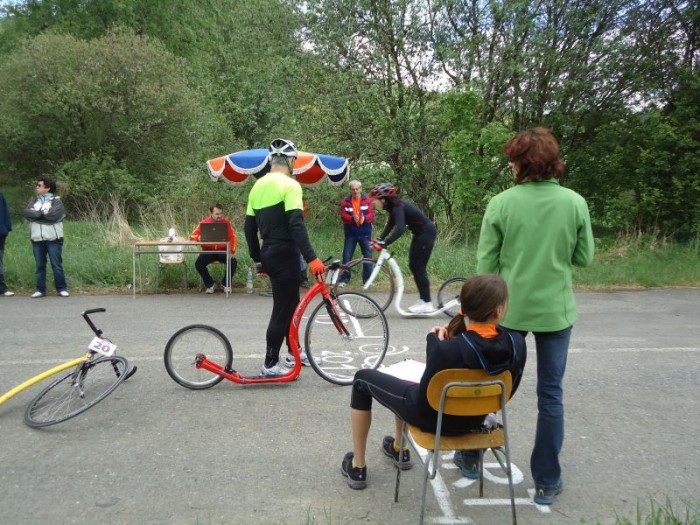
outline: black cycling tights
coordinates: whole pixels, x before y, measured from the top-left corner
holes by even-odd
[[[282,343],[287,337],[290,323],[295,309],[300,300],[299,293],[299,289],[298,270],[296,270],[297,276],[297,280],[288,280],[278,281],[271,277],[271,281],[273,298],[273,307],[266,335],[267,349],[265,361],[265,366],[269,368],[278,362],[280,350]],[[288,339],[286,345],[290,348]]]
[[[436,233],[434,229],[428,231],[418,235],[414,235],[409,250],[409,267],[412,273],[421,299],[426,302],[431,302],[431,298],[430,283],[427,271],[427,266],[436,238]]]

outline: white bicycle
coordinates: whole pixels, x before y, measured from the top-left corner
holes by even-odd
[[[359,292],[369,296],[385,311],[393,301],[395,309],[403,317],[431,317],[443,314],[449,317],[454,317],[458,312],[460,306],[459,295],[462,285],[467,278],[461,277],[453,277],[444,282],[440,287],[437,294],[438,308],[431,313],[413,313],[402,308],[401,303],[405,289],[403,274],[392,252],[383,248],[376,259],[370,258],[358,258],[350,261],[344,265],[344,272],[334,286],[337,293],[342,286],[342,291]],[[363,284],[363,265],[371,266],[371,274]]]

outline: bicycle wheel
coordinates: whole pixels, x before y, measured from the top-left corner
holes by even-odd
[[[102,357],[92,360],[85,361],[66,374],[43,389],[30,403],[25,412],[24,419],[25,423],[32,427],[43,427],[59,423],[74,417],[87,410],[101,401],[111,393],[125,380],[129,366],[127,359],[114,355],[110,357]]]
[[[378,304],[368,296],[356,293],[342,293],[336,300],[335,305],[326,300],[315,308],[307,323],[305,334],[305,350],[314,369],[320,376],[332,383],[342,385],[351,384],[356,371],[363,368],[376,369],[381,363],[387,351],[389,339],[389,327],[385,316]]]
[[[458,313],[460,306],[459,298],[462,286],[466,279],[462,277],[454,277],[444,282],[438,290],[438,302],[440,310],[451,302],[455,303],[443,312],[449,317],[454,317]]]
[[[351,260],[347,265],[347,268],[341,271],[338,281],[334,287],[335,294],[346,291],[351,292],[358,292],[368,296],[374,300],[383,312],[389,307],[394,297],[395,291],[395,281],[386,261],[381,267],[379,272],[370,286],[366,289],[363,288],[363,266],[365,264],[373,270],[376,264],[375,260],[368,258]],[[345,283],[344,287],[341,283]]]
[[[222,377],[202,368],[196,368],[195,361],[197,354],[204,354],[209,360],[216,361],[227,369],[231,368],[233,356],[231,344],[224,334],[216,328],[206,325],[189,325],[177,331],[166,344],[164,355],[165,369],[172,379],[182,386],[196,390],[209,388],[223,381]]]

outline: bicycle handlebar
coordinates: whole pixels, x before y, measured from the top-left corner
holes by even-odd
[[[328,265],[328,262],[333,258],[331,257],[330,257],[323,262],[326,266],[327,270],[334,270],[340,267],[341,265],[341,261],[337,259],[333,260]]]
[[[95,313],[106,312],[106,308],[97,308],[93,309],[87,310],[80,313],[95,334],[99,337],[103,336],[102,335],[102,330],[98,329],[89,317],[89,315]]]
[[[337,259],[333,259],[333,256],[330,256],[322,261],[326,269],[326,272],[333,271],[337,269],[341,266],[341,262]],[[319,275],[315,277],[317,281],[323,282],[323,275]]]
[[[87,310],[81,313],[81,314],[83,317],[87,315],[95,313],[106,312],[106,309],[104,308],[97,308],[93,309]]]

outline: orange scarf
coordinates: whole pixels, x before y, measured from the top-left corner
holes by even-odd
[[[490,323],[478,323],[474,322],[467,325],[467,329],[475,332],[481,336],[485,338],[492,338],[497,336],[498,332],[496,324]]]

